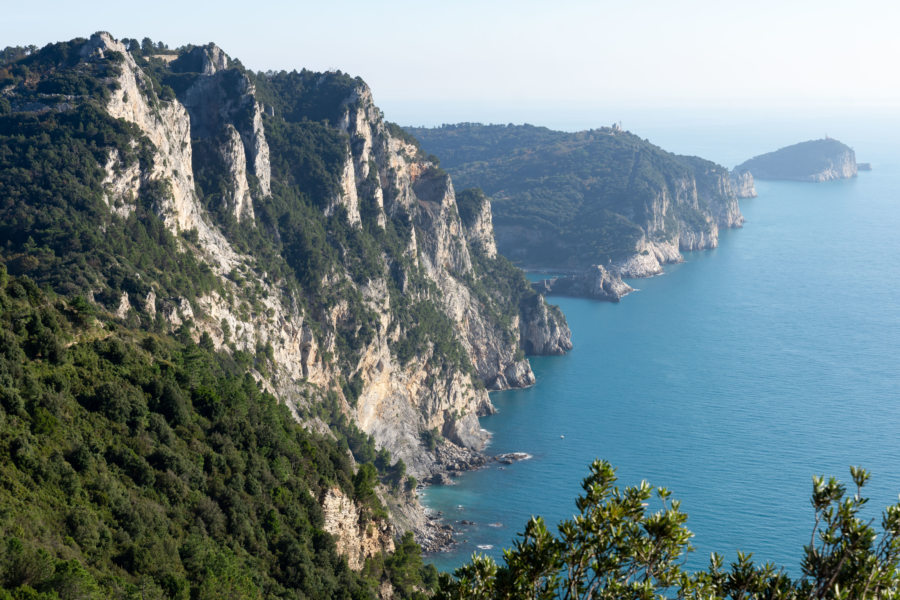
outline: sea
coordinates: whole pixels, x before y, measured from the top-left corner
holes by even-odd
[[[804,543],[808,544],[815,517],[809,499],[815,473],[850,481],[849,466],[858,464],[871,472],[868,515],[878,525],[882,508],[897,501],[900,490],[900,143],[900,119],[888,113],[820,114],[807,113],[749,114],[734,111],[718,114],[684,111],[679,114],[638,113],[622,126],[672,152],[698,155],[731,167],[752,156],[797,142],[829,135],[855,148],[858,161],[871,163],[873,169],[853,179],[818,184],[757,181],[758,197],[741,201],[745,227],[721,232],[718,249],[685,254],[683,263],[668,266],[662,276],[628,281],[637,290],[617,304],[562,297],[549,298],[563,309],[573,334],[574,349],[565,356],[530,358],[538,382],[531,388],[491,394],[498,413],[480,421],[492,434],[488,453],[525,452],[532,458],[509,465],[496,464],[460,476],[456,485],[427,487],[422,500],[458,530],[455,550],[427,557],[440,570],[452,571],[478,552],[502,561],[502,548],[510,547],[532,514],[542,516],[550,527],[576,513],[574,502],[592,459],[606,459],[616,467],[621,487],[645,481],[668,488],[689,516],[687,525],[694,535],[686,567],[704,569],[713,551],[732,561],[739,550],[799,575]],[[564,130],[599,126],[584,115],[564,121],[535,122]]]

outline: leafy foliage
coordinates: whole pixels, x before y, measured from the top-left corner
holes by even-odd
[[[0,186],[5,191],[0,198],[0,256],[15,274],[27,274],[38,283],[50,285],[61,294],[99,292],[98,298],[116,302],[123,291],[144,295],[149,291],[148,282],[158,282],[162,296],[179,294],[190,298],[216,287],[211,271],[182,249],[152,209],[169,193],[165,185],[155,181],[143,185],[132,212],[125,218],[110,212],[103,187],[104,172],[100,167],[113,153],[125,167],[137,164],[145,172],[152,167],[151,146],[135,127],[112,118],[100,108],[93,90],[103,82],[94,75],[80,74],[89,95],[68,110],[0,115]],[[65,45],[53,45],[14,64],[53,70],[54,60],[65,62],[76,51]],[[79,71],[60,71],[71,74]]]
[[[261,102],[273,107],[275,114],[288,122],[323,121],[336,126],[345,112],[345,103],[357,87],[365,84],[361,79],[352,77],[339,71],[324,73],[315,72],[304,69],[299,72],[295,71],[289,72],[284,71],[257,75],[254,79],[257,89],[257,96]]]
[[[504,566],[497,565],[492,559],[475,554],[470,563],[456,570],[453,577],[443,575],[439,599],[574,599],[579,598],[661,600],[669,598],[699,599],[843,599],[896,598],[900,592],[900,504],[888,507],[883,515],[881,535],[858,514],[867,501],[860,492],[870,475],[860,468],[850,468],[857,492],[848,498],[845,487],[833,478],[814,477],[812,503],[816,515],[811,542],[805,549],[801,576],[795,580],[771,564],[755,565],[750,554],[738,553],[737,560],[724,570],[722,556],[712,554],[709,570],[690,573],[682,568],[692,535],[685,525],[687,516],[665,488],[656,488],[655,495],[660,508],[652,513],[646,508],[655,492],[647,482],[621,490],[615,486],[615,471],[609,463],[597,460],[591,466],[590,474],[582,483],[584,494],[576,500],[577,516],[560,524],[555,537],[539,517],[533,517],[512,548],[504,551]]]
[[[194,343],[184,330],[180,339],[135,331],[98,320],[84,300],[59,298],[40,291],[28,277],[10,278],[0,266],[0,451],[5,458],[0,464],[0,586],[15,597],[144,598],[372,597],[380,579],[402,572],[419,586],[420,568],[401,558],[378,558],[362,576],[349,570],[322,527],[323,517],[316,498],[335,485],[379,512],[378,500],[361,488],[343,447],[300,428],[291,415],[227,354],[219,354]]]

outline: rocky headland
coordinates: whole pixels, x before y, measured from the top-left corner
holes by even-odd
[[[632,290],[621,278],[660,275],[665,264],[682,261],[682,252],[717,247],[720,229],[740,227],[743,222],[737,199],[756,196],[753,177],[747,173],[735,173],[702,158],[674,155],[617,126],[571,133],[526,125],[487,125],[468,123],[433,128],[408,128],[428,152],[434,153],[460,186],[481,188],[490,197],[498,250],[518,264],[536,271],[573,274],[544,282],[539,288],[546,293],[573,295],[615,301]]]

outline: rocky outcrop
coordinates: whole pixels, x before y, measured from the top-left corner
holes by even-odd
[[[320,500],[324,517],[323,530],[334,536],[338,553],[346,558],[349,567],[354,570],[362,569],[366,559],[374,556],[381,552],[392,552],[395,548],[393,531],[389,524],[383,521],[366,519],[362,510],[336,486],[327,490]]]
[[[496,257],[497,253],[490,202],[481,190],[477,189],[462,190],[457,198],[460,216],[465,228],[465,234],[470,246],[483,253],[487,258],[492,259]]]
[[[212,43],[187,52],[172,63],[172,70],[183,75],[196,75],[191,84],[178,98],[187,107],[191,120],[191,134],[195,145],[205,143],[211,146],[208,151],[217,155],[225,163],[231,178],[231,198],[226,198],[236,219],[253,223],[252,204],[246,174],[252,174],[256,179],[260,196],[265,196],[271,193],[271,170],[268,145],[264,132],[261,106],[255,98],[255,89],[246,74],[234,69],[228,69],[229,60],[222,50]],[[194,165],[196,171],[206,165]]]
[[[103,181],[103,185],[107,192],[103,199],[112,212],[124,218],[131,214],[135,209],[140,191],[142,176],[139,164],[135,162],[127,166],[121,161],[120,153],[116,150],[110,150],[107,162],[103,167],[106,174]]]
[[[757,194],[752,173],[749,171],[738,172],[737,170],[733,170],[730,174],[731,184],[736,196],[740,199],[753,198],[757,197]]]
[[[836,140],[827,137],[823,139],[812,140],[788,146],[772,152],[754,157],[735,167],[734,171],[738,173],[750,172],[756,179],[789,180],[815,182],[821,182],[856,177],[858,169],[853,149]]]
[[[560,355],[572,349],[571,332],[565,320],[559,312],[558,307],[549,305],[545,302],[543,295],[538,294],[524,300],[520,305],[522,316],[519,327],[522,348],[527,354],[540,355]]]
[[[341,180],[343,201],[353,198],[350,182],[355,182],[356,198],[374,199],[377,222],[397,213],[409,214],[415,227],[408,251],[419,260],[423,273],[439,292],[434,299],[456,326],[460,342],[482,383],[492,390],[530,385],[534,380],[528,361],[516,356],[519,344],[517,330],[506,331],[476,299],[465,278],[475,277],[467,232],[459,213],[454,187],[449,177],[427,161],[417,158],[418,150],[389,134],[367,88],[360,86],[342,103],[345,113],[337,124],[351,138]],[[421,432],[437,428],[449,441],[468,448],[481,449],[488,440],[476,417],[493,411],[487,392],[463,373],[447,373],[426,355],[406,367],[397,364],[390,351],[388,337],[378,338],[364,351],[357,372],[365,383],[354,411],[359,426],[395,455],[402,457],[411,473],[421,479],[441,466],[435,456],[422,451]],[[372,307],[382,314],[391,315],[386,285],[371,281]],[[489,222],[480,224],[481,236],[490,235]],[[357,220],[348,206],[348,219],[353,225]],[[388,318],[384,331],[392,328]]]
[[[152,84],[122,44],[106,33],[97,33],[80,50],[82,58],[89,61],[101,61],[114,54],[124,59],[118,71],[106,108],[110,115],[135,125],[155,148],[152,169],[140,174],[142,187],[154,184],[165,193],[156,194],[154,208],[168,226],[175,232],[195,230],[201,247],[206,251],[206,257],[218,273],[227,273],[237,264],[237,257],[222,235],[206,218],[196,196],[192,165],[191,129],[187,111],[179,101],[162,101],[155,94]],[[116,180],[114,164],[112,171],[107,171],[107,179]]]
[[[536,291],[560,295],[581,297],[616,302],[634,289],[623,282],[619,276],[602,266],[596,265],[576,274],[547,279],[534,283]]]

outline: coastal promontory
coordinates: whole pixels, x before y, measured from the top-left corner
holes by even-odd
[[[566,132],[528,125],[491,125],[464,123],[436,128],[407,128],[421,143],[424,152],[436,154],[458,188],[479,187],[490,199],[497,251],[523,267],[551,273],[580,273],[579,278],[559,278],[553,293],[575,294],[577,290],[601,290],[601,296],[618,299],[627,287],[620,277],[640,277],[661,274],[664,264],[681,261],[681,252],[717,247],[720,229],[740,227],[743,222],[737,198],[755,195],[752,176],[733,176],[726,168],[701,158],[673,154],[615,125],[581,132]],[[596,264],[605,267],[599,279]]]
[[[851,178],[857,175],[858,167],[853,149],[837,140],[828,137],[821,139],[807,141],[785,147],[775,151],[754,157],[735,167],[734,172],[738,175],[749,172],[755,179],[770,180],[787,180],[817,182]]]

